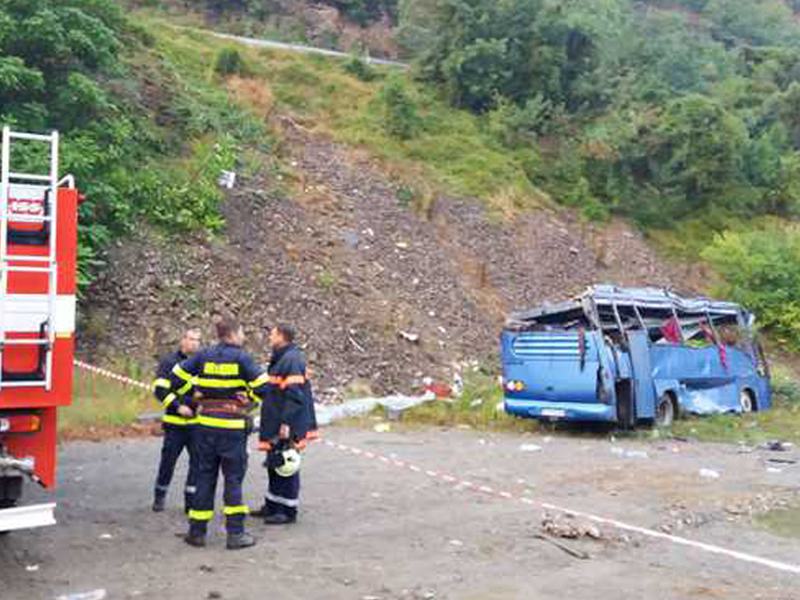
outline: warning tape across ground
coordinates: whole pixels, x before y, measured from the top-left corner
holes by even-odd
[[[496,497],[505,500],[516,501],[526,505],[580,517],[588,520],[652,538],[668,541],[675,544],[693,548],[709,553],[723,556],[744,562],[760,565],[775,570],[800,575],[800,565],[786,563],[654,530],[625,523],[621,521],[571,509],[519,495],[503,490],[499,490],[487,485],[482,485],[438,471],[424,468],[409,462],[332,441],[326,440],[324,445],[343,452],[373,460],[432,478],[456,488]],[[150,385],[89,364],[76,359],[74,363],[77,367],[126,384],[149,390]]]
[[[423,475],[454,487],[459,490],[464,490],[495,497],[505,500],[515,501],[527,506],[535,507],[578,517],[626,531],[696,549],[709,553],[723,556],[747,563],[760,565],[775,570],[800,575],[800,565],[782,562],[658,531],[651,529],[625,523],[621,521],[567,508],[495,488],[487,485],[482,485],[438,471],[425,468],[403,460],[328,440],[323,443],[329,447],[343,452]]]
[[[149,390],[152,388],[149,384],[124,376],[115,373],[106,369],[94,366],[88,363],[75,359],[74,364],[81,369],[101,375],[107,378],[115,380],[125,385],[129,385],[143,389]]]

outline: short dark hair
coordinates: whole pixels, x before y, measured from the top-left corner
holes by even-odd
[[[282,336],[287,343],[291,343],[294,342],[296,336],[296,332],[294,328],[287,325],[280,324],[275,326],[276,331]]]
[[[216,321],[216,327],[218,338],[221,340],[225,340],[233,333],[237,331],[241,328],[241,324],[235,317],[228,315],[223,315]]]

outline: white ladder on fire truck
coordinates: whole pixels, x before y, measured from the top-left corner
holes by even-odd
[[[55,339],[55,325],[57,293],[57,224],[58,157],[59,134],[55,131],[48,135],[14,132],[7,125],[2,132],[2,150],[0,180],[0,389],[14,387],[43,387],[50,391],[52,383],[52,350]],[[44,335],[36,339],[8,339],[7,330],[13,330],[13,323],[9,323],[9,275],[13,272],[36,273],[47,273],[46,310],[37,309],[36,314],[43,317]],[[35,377],[6,378],[5,354],[10,346],[37,345],[45,352],[44,371]],[[47,234],[45,242],[48,250],[46,255],[9,254],[9,221],[19,223],[41,223]],[[45,174],[33,174],[12,171],[12,145],[14,141],[45,143],[49,148],[49,172]],[[28,189],[37,189],[43,193],[43,210],[41,215],[30,215],[14,214],[10,203],[12,186],[24,186]]]

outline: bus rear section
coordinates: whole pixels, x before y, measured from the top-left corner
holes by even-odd
[[[501,334],[505,412],[516,416],[546,420],[562,419],[576,421],[590,421],[613,422],[618,419],[613,401],[613,376],[605,359],[608,354],[601,335],[594,331],[583,330],[549,331],[515,331],[507,329]]]

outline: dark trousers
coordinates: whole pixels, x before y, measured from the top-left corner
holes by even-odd
[[[184,490],[185,510],[191,508],[192,500],[196,491],[196,455],[193,443],[196,427],[192,425],[182,426],[165,423],[163,427],[164,435],[160,462],[155,487],[155,497],[165,497],[173,477],[176,463],[185,448],[189,457],[189,466],[187,478]]]
[[[226,517],[226,526],[228,534],[239,534],[244,532],[244,521],[248,511],[247,507],[244,503],[242,485],[246,474],[248,458],[247,449],[247,434],[242,430],[231,430],[199,426],[195,439],[195,448],[197,456],[197,490],[192,508],[189,512],[191,535],[205,535],[208,523],[214,517],[214,502],[218,477],[221,470],[224,481],[224,513]]]
[[[284,477],[280,475],[273,469],[267,468],[267,490],[265,496],[265,503],[268,515],[281,512],[292,518],[296,517],[299,504],[300,480],[300,474],[299,472],[290,477]]]

